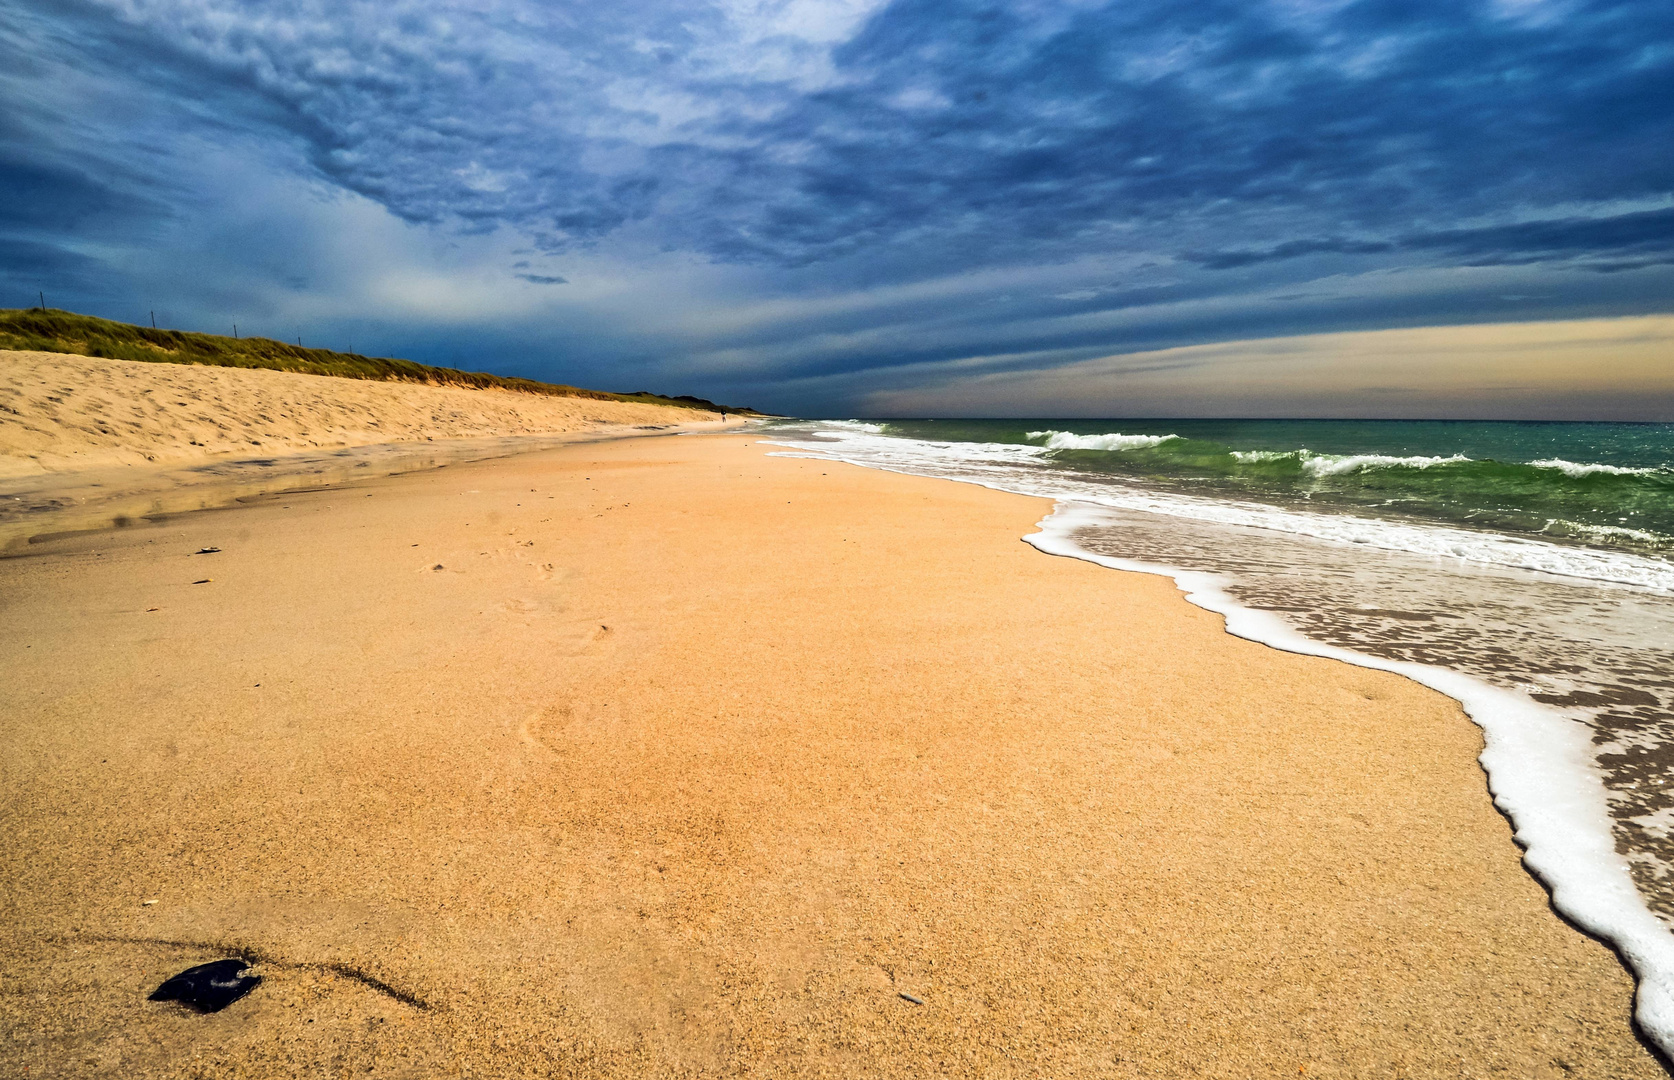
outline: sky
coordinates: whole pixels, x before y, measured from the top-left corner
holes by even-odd
[[[622,391],[648,389],[809,416],[1463,416],[1674,420],[1674,7],[1668,0],[1117,0],[764,0],[579,2],[347,0],[11,0],[0,9],[0,306],[50,305],[134,322],[273,338]]]

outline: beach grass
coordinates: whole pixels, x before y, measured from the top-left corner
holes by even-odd
[[[51,308],[0,309],[0,349],[64,353],[136,361],[263,369],[356,379],[510,391],[555,396],[666,405],[727,413],[751,413],[755,410],[724,406],[692,396],[673,397],[646,392],[616,393],[422,364],[404,359],[369,356],[301,346],[262,337],[234,337],[140,326]]]

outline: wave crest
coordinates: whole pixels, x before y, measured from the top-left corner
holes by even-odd
[[[1048,430],[1025,433],[1028,440],[1045,439],[1044,448],[1050,450],[1085,450],[1118,451],[1149,448],[1181,437],[1173,434],[1159,436],[1112,433],[1096,435],[1082,435],[1065,431]]]
[[[1628,475],[1648,475],[1664,471],[1656,468],[1645,468],[1625,467],[1591,463],[1578,463],[1556,458],[1532,461],[1528,464],[1538,468],[1558,470],[1570,478],[1579,479],[1592,475],[1601,474],[1617,476]]]
[[[1467,462],[1474,459],[1458,454],[1446,457],[1432,456],[1394,456],[1374,454],[1348,455],[1331,455],[1315,454],[1304,450],[1300,452],[1302,469],[1316,476],[1336,476],[1370,469],[1397,468],[1427,469],[1434,466]]]

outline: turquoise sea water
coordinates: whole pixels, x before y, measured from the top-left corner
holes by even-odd
[[[926,440],[1054,447],[1048,460],[1062,468],[1126,478],[1178,491],[1233,496],[1288,505],[1303,503],[1642,552],[1674,551],[1674,424],[1269,420],[1024,420],[882,421],[883,433]]]

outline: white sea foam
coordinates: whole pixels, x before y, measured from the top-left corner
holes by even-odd
[[[1216,575],[1097,555],[1081,548],[1072,539],[1077,531],[1100,523],[1099,508],[1062,502],[1026,541],[1043,552],[1086,560],[1106,567],[1171,576],[1191,603],[1224,616],[1227,632],[1286,651],[1330,658],[1365,667],[1397,673],[1454,698],[1484,731],[1485,748],[1480,757],[1495,804],[1512,820],[1517,842],[1525,848],[1524,863],[1549,889],[1554,908],[1571,921],[1613,945],[1638,977],[1635,1017],[1641,1029],[1667,1054],[1674,1055],[1674,935],[1648,910],[1636,889],[1626,860],[1616,852],[1603,784],[1591,765],[1589,730],[1524,696],[1447,669],[1370,656],[1308,640],[1271,613],[1244,608],[1231,598]]]
[[[1180,437],[1173,434],[1160,436],[1113,433],[1094,435],[1080,435],[1065,431],[1048,430],[1028,432],[1026,437],[1032,440],[1045,439],[1044,448],[1050,450],[1086,450],[1119,451],[1149,448]]]
[[[1039,467],[1048,452],[1046,447],[991,443],[936,443],[823,425],[820,432],[834,439],[813,444],[773,440],[801,455],[835,457],[859,465],[965,481],[1022,494],[1076,501],[1216,523],[1266,529],[1329,541],[1521,569],[1674,593],[1674,563],[1624,552],[1592,549],[1439,525],[1400,522],[1356,514],[1293,510],[1257,503],[1154,490],[1109,479],[1094,482]]]
[[[1596,474],[1619,475],[1646,475],[1666,471],[1656,468],[1646,468],[1624,467],[1592,463],[1576,463],[1561,459],[1554,458],[1533,461],[1528,464],[1536,467],[1557,470],[1572,478],[1577,479]]]
[[[1474,460],[1463,455],[1443,456],[1397,456],[1374,454],[1342,455],[1320,454],[1304,449],[1289,451],[1233,451],[1232,456],[1241,463],[1256,463],[1288,459],[1296,459],[1304,471],[1320,477],[1346,474],[1365,470],[1396,467],[1424,469],[1432,466],[1465,462]]]
[[[1455,455],[1447,457],[1421,456],[1395,456],[1372,454],[1350,455],[1323,455],[1303,450],[1299,452],[1302,468],[1311,474],[1322,477],[1347,474],[1364,470],[1397,467],[1424,469],[1439,465],[1458,463],[1473,460],[1463,455]]]
[[[1547,524],[1545,531],[1552,532],[1554,526],[1561,526],[1560,532],[1566,532],[1598,539],[1628,539],[1645,543],[1656,543],[1667,539],[1656,534],[1642,530],[1616,526],[1593,525],[1560,519],[1554,519]]]

